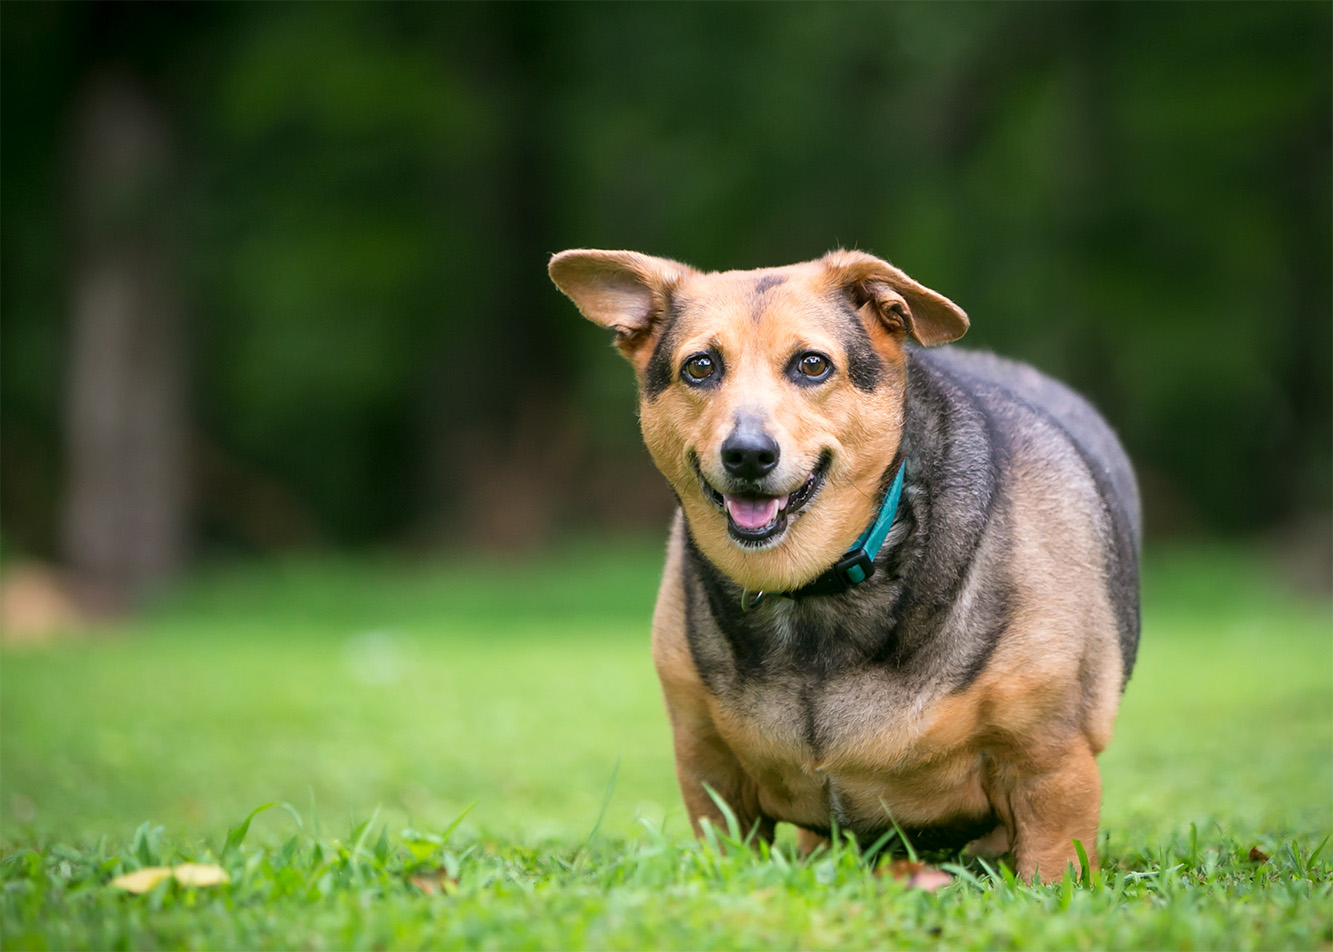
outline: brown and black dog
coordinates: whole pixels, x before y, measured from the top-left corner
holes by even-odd
[[[722,819],[707,787],[726,801],[744,827],[771,837],[775,821],[796,824],[803,849],[816,847],[834,824],[869,841],[898,825],[916,845],[1010,852],[1022,877],[1059,878],[1081,843],[1094,863],[1101,802],[1096,755],[1106,746],[1139,639],[1139,502],[1132,470],[1112,431],[1080,396],[1025,365],[970,351],[921,349],[958,339],[970,326],[963,310],[882,260],[860,252],[835,251],[818,260],[774,269],[704,273],[677,262],[626,251],[571,250],[553,256],[549,274],[587,318],[616,332],[616,344],[638,373],[642,436],[679,501],[654,619],[653,652],[673,728],[678,778],[692,822]]]

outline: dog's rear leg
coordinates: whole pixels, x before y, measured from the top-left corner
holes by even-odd
[[[1030,882],[1036,873],[1048,882],[1060,879],[1071,862],[1078,869],[1079,860],[1073,841],[1080,841],[1094,870],[1097,866],[1096,840],[1098,832],[1101,792],[1099,771],[1090,748],[1082,737],[1075,737],[1064,748],[1051,754],[997,767],[992,777],[992,802],[1008,830],[1017,871],[1023,880]]]
[[[828,836],[803,828],[797,828],[797,842],[798,852],[801,857],[808,857],[818,849],[828,847],[831,841]]]
[[[999,825],[988,833],[972,841],[965,847],[965,851],[972,856],[988,857],[998,857],[1008,853],[1011,849],[1008,829],[1003,825]]]

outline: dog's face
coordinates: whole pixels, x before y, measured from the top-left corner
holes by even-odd
[[[647,447],[679,498],[694,539],[707,558],[737,582],[754,590],[784,591],[804,585],[835,562],[873,519],[881,482],[900,444],[903,418],[903,346],[907,335],[926,345],[957,339],[969,326],[962,310],[881,260],[856,252],[834,252],[816,261],[774,269],[703,274],[679,263],[629,252],[571,250],[553,257],[550,276],[590,320],[617,331],[617,346],[636,369],[639,381],[641,426]]]

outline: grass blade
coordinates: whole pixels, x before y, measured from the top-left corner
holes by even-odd
[[[465,817],[477,806],[478,801],[473,801],[454,819],[441,835],[442,842],[446,843],[462,822]]]
[[[352,849],[351,854],[352,863],[357,863],[359,855],[362,853],[365,842],[370,832],[377,820],[381,809],[381,805],[377,805],[370,819],[360,826],[355,844]]]
[[[739,845],[743,840],[737,816],[729,804],[709,785],[705,783],[703,788],[721,812],[726,822],[729,839]]]
[[[256,815],[275,806],[276,802],[270,802],[256,807],[242,822],[228,832],[221,856],[224,858],[238,849],[246,837],[252,821]]]
[[[304,831],[304,824],[301,815],[293,805],[287,802],[283,802],[278,805],[289,814],[294,820],[300,833]]]
[[[599,832],[609,808],[613,795],[621,763],[621,757],[618,757],[611,773],[600,810],[595,822],[588,836],[578,850],[576,856],[582,856]]]
[[[1312,852],[1307,861],[1307,869],[1312,867],[1327,844],[1330,838],[1327,834],[1316,848]]]
[[[1079,885],[1086,889],[1091,888],[1091,866],[1084,846],[1080,840],[1076,838],[1072,840],[1079,862],[1080,869],[1078,879]],[[1197,852],[1197,838],[1194,844],[1195,851]],[[1190,830],[1194,830],[1193,823]]]
[[[909,839],[905,834],[884,801],[881,798],[880,802],[881,806],[905,848],[911,861],[918,862],[919,858],[917,853]]]

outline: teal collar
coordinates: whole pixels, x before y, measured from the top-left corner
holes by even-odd
[[[875,572],[874,559],[890,533],[900,502],[904,480],[905,464],[904,460],[899,463],[894,479],[874,521],[834,565],[806,585],[788,592],[771,594],[795,600],[814,595],[839,594],[868,579]],[[742,608],[747,610],[757,605],[766,593],[745,590],[742,595]]]

